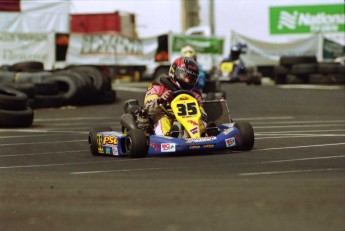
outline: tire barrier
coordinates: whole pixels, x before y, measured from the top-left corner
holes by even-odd
[[[28,98],[26,94],[22,92],[9,87],[7,87],[0,85],[0,127],[28,127],[32,125],[34,116],[34,112],[31,108],[27,106],[28,102]]]
[[[59,107],[67,105],[109,104],[113,103],[116,99],[116,93],[111,87],[111,80],[103,75],[102,71],[93,66],[76,66],[56,71],[44,71],[39,62],[24,62],[16,64],[4,66],[0,67],[0,127],[22,127],[31,126],[33,117],[33,113],[32,108]]]
[[[280,65],[274,67],[274,79],[277,84],[307,83],[320,84],[345,84],[344,70],[344,66],[339,63],[331,62],[317,62],[316,56],[282,56],[280,59]]]

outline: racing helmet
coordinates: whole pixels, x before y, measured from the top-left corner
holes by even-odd
[[[231,53],[232,58],[236,59],[240,56],[241,50],[240,46],[238,45],[233,45],[231,48],[230,55]]]
[[[187,45],[187,46],[182,47],[181,52],[181,56],[184,57],[190,57],[196,61],[196,54],[195,49],[191,46]]]
[[[180,89],[186,90],[190,90],[196,85],[199,74],[199,68],[197,64],[192,58],[188,57],[180,57],[176,59],[175,59],[170,68],[168,77],[174,85],[175,85]]]

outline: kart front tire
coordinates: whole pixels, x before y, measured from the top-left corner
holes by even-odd
[[[242,138],[242,142],[243,140],[242,146],[238,147],[238,150],[243,151],[251,151],[254,145],[254,131],[250,123],[246,122],[236,122],[234,126],[240,131]]]
[[[146,136],[143,130],[137,129],[131,129],[127,134],[125,141],[126,152],[127,152],[130,158],[143,158],[147,156],[148,149],[147,140]]]
[[[99,156],[101,154],[98,151],[97,134],[99,132],[112,131],[112,128],[107,126],[103,126],[101,127],[96,127],[89,131],[88,139],[89,147],[91,154],[95,156]]]

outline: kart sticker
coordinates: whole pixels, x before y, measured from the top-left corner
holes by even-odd
[[[161,152],[175,152],[176,150],[176,144],[174,143],[162,143],[161,146]]]
[[[200,149],[202,147],[200,146],[196,145],[198,146],[195,145],[193,146],[189,146],[189,149],[193,150],[196,149]]]
[[[214,137],[208,137],[192,138],[188,138],[186,142],[186,143],[201,142],[205,142],[210,141],[218,139],[217,138],[213,136]]]
[[[160,151],[160,148],[158,144],[154,142],[155,143],[150,143],[150,145],[154,150],[159,151]]]
[[[234,130],[233,128],[230,128],[226,129],[223,133],[226,135],[228,135],[230,132]]]
[[[114,155],[118,155],[118,150],[117,146],[113,147],[112,148],[112,154]]]
[[[207,144],[202,147],[204,148],[213,148],[215,146],[212,144]]]
[[[226,147],[231,147],[236,145],[235,138],[234,137],[230,137],[232,138],[225,139]]]
[[[192,128],[190,131],[193,135],[194,134],[199,133],[199,128],[197,127]]]
[[[117,143],[117,138],[113,136],[110,136],[104,135],[103,140],[103,145],[108,145],[106,144],[111,145],[117,145],[118,141]]]

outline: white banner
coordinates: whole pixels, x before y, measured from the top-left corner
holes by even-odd
[[[44,63],[44,68],[47,70],[51,70],[55,61],[55,38],[54,33],[14,33],[0,32],[0,65],[11,65],[18,62],[37,61]]]
[[[131,39],[115,34],[88,34],[74,33],[70,35],[69,46],[67,53],[66,60],[66,64],[88,64],[111,65],[146,65],[153,62],[158,45],[157,37],[142,39]]]
[[[60,0],[49,1],[35,0],[28,1],[20,0],[20,12],[8,12],[4,11],[0,12],[1,16],[0,31],[13,32],[26,32],[30,33],[35,32],[69,32],[69,14],[71,5],[70,1]]]
[[[314,35],[306,39],[303,39],[289,43],[279,43],[281,44],[268,43],[252,39],[241,35],[234,32],[232,32],[232,44],[242,43],[247,44],[247,50],[246,54],[241,55],[241,58],[247,66],[270,65],[278,65],[281,56],[298,56],[305,55],[310,56],[315,55],[320,61],[320,50],[322,41],[319,35]]]

